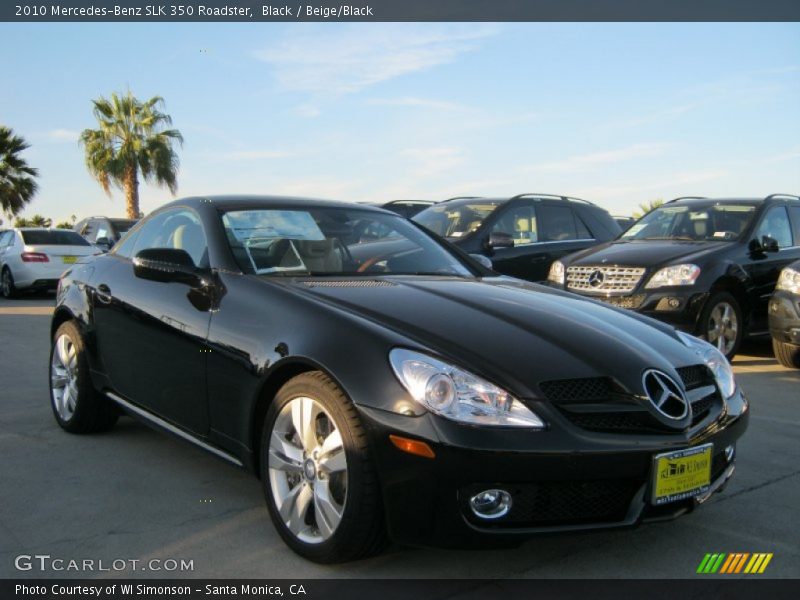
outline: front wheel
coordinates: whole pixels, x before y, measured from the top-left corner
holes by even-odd
[[[784,367],[791,368],[800,369],[800,346],[794,345],[779,341],[773,338],[772,342],[774,354],[779,363]]]
[[[267,412],[261,438],[261,477],[267,504],[274,524],[286,544],[301,556],[319,563],[337,563],[366,557],[378,553],[384,546],[386,537],[378,482],[363,427],[353,404],[330,378],[320,372],[308,372],[293,378],[282,387]]]
[[[710,297],[702,312],[699,324],[699,335],[715,347],[730,360],[735,356],[743,337],[743,321],[741,308],[735,297],[726,292],[718,292]]]
[[[65,430],[72,433],[92,433],[111,429],[118,419],[119,411],[110,401],[95,390],[90,379],[89,368],[82,337],[80,331],[74,322],[68,321],[61,325],[54,336],[50,356],[50,389],[51,405],[58,424]]]

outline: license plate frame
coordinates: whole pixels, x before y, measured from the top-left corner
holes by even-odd
[[[652,470],[651,503],[658,506],[698,496],[708,491],[711,484],[711,470],[713,455],[713,442],[701,445],[658,454],[653,457]]]

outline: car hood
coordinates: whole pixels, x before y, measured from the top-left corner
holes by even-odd
[[[673,264],[679,261],[692,262],[731,246],[731,242],[660,240],[618,240],[611,242],[605,243],[571,255],[565,262],[568,265],[620,265],[651,268],[667,264]]]
[[[611,376],[636,394],[642,391],[642,373],[649,368],[657,368],[677,377],[674,368],[698,363],[697,359],[676,337],[673,329],[646,317],[606,306],[586,298],[509,278],[465,279],[449,277],[396,277],[333,282],[298,280],[290,286],[402,334],[414,346],[438,354],[523,396],[541,397],[538,384],[543,381],[588,377]]]

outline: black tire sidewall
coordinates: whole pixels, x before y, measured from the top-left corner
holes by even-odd
[[[4,286],[0,285],[0,290],[4,298],[11,299],[16,298],[18,294],[18,291],[15,286],[13,276],[8,266],[5,266],[0,277],[8,277],[9,289],[8,295],[5,292]]]

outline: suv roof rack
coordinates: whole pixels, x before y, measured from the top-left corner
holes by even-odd
[[[449,198],[448,198],[442,201],[443,202],[448,202],[456,200],[467,199],[479,199],[484,198],[481,196],[457,196]]]
[[[540,193],[523,193],[511,197],[509,201],[511,201],[527,197],[531,197],[547,199],[557,199],[563,201],[575,201],[584,203],[590,205],[594,206],[594,203],[583,199],[572,197],[552,194]]]
[[[797,200],[800,200],[800,196],[797,195],[778,193],[774,194],[771,194],[765,197],[764,200],[769,200],[775,198],[789,198]]]
[[[665,203],[667,204],[681,200],[688,200],[695,199],[699,200],[704,199],[708,199],[707,197],[699,196],[684,196],[680,197],[674,198]]]

